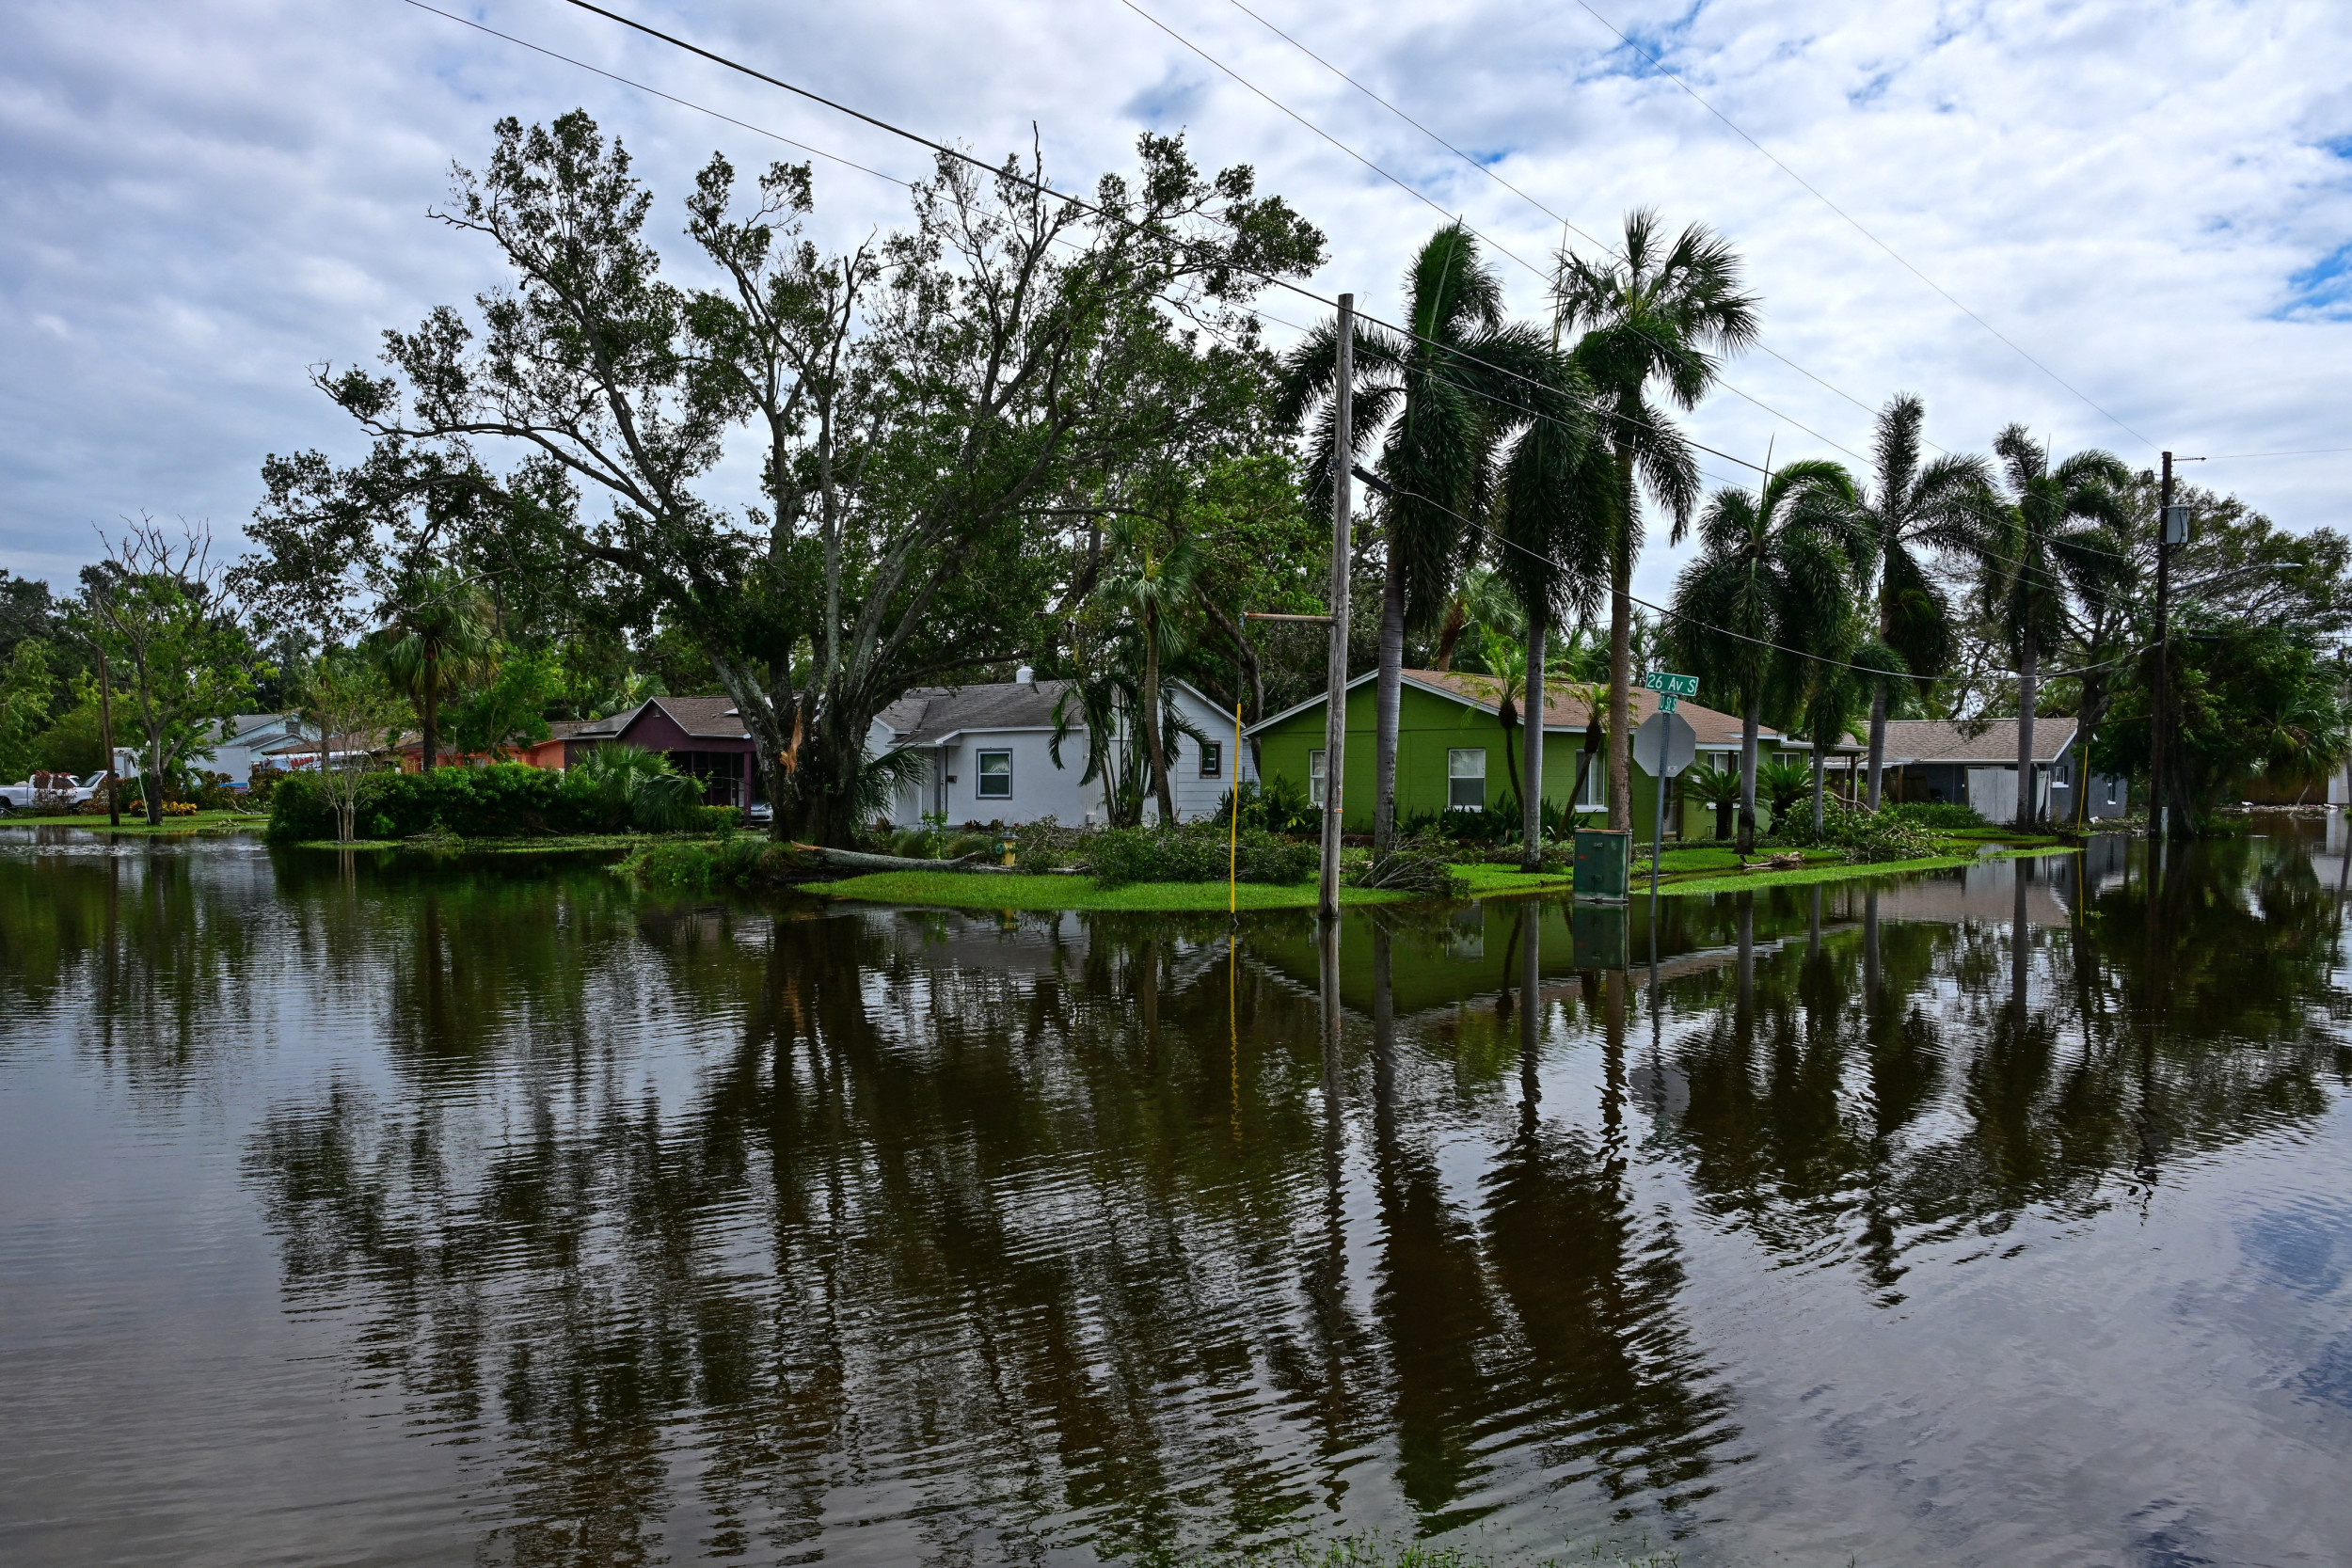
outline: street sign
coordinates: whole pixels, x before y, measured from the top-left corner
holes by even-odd
[[[1668,787],[1665,782],[1690,766],[1695,755],[1695,731],[1670,709],[1663,706],[1637,728],[1631,748],[1634,760],[1646,771],[1661,781],[1657,789],[1651,865],[1651,892],[1654,907],[1662,855],[1662,831]],[[1679,682],[1690,677],[1667,676]],[[1670,693],[1662,701],[1672,702]]]
[[[1698,690],[1698,679],[1694,676],[1662,672],[1651,672],[1644,675],[1642,682],[1644,689],[1676,697],[1696,697]]]
[[[1688,768],[1695,757],[1695,733],[1688,721],[1669,710],[1654,714],[1638,727],[1632,741],[1633,759],[1653,777],[1673,777]]]

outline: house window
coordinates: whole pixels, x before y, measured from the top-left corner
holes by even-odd
[[[977,795],[983,799],[1009,799],[1012,793],[1012,754],[1010,751],[982,751],[977,752]]]
[[[2119,782],[2111,776],[2107,783],[2106,791],[2106,803],[2110,805],[2118,804],[2119,796]]]
[[[1202,745],[1200,754],[1200,776],[1207,780],[1222,777],[1221,743],[1209,742]]]
[[[1326,805],[1327,767],[1326,750],[1313,749],[1309,752],[1309,792],[1311,803],[1319,808]]]
[[[1597,810],[1605,807],[1605,785],[1607,768],[1606,752],[1597,752],[1589,768],[1585,768],[1581,789],[1574,809],[1581,811]],[[1584,765],[1580,756],[1577,766],[1583,768]]]
[[[1486,751],[1482,748],[1452,749],[1448,751],[1449,809],[1482,810],[1486,807]]]

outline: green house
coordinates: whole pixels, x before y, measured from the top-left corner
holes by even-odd
[[[1524,735],[1506,736],[1500,721],[1500,684],[1492,675],[1407,669],[1403,673],[1400,694],[1396,806],[1400,821],[1453,809],[1500,806],[1518,799],[1508,758],[1520,755]],[[1247,733],[1258,742],[1261,777],[1282,775],[1306,784],[1311,800],[1320,805],[1325,786],[1325,697],[1319,696],[1263,721]],[[1370,671],[1348,683],[1343,814],[1345,832],[1370,832],[1374,792],[1375,674]],[[1585,703],[1563,683],[1546,688],[1544,798],[1558,804],[1569,801],[1589,721]],[[1685,699],[1677,710],[1697,733],[1698,765],[1736,768],[1740,744],[1740,720]],[[1655,782],[1637,767],[1633,770],[1633,820],[1639,836],[1650,833],[1656,803]],[[1576,807],[1593,813],[1606,809],[1604,760],[1592,768]],[[1791,751],[1809,760],[1809,749],[1766,726],[1759,734],[1762,756]],[[1657,710],[1657,694],[1641,689],[1632,694],[1632,723],[1637,726]],[[1667,801],[1665,831],[1670,837],[1681,832],[1682,801],[1676,795]],[[1693,826],[1703,836],[1713,831],[1702,809]]]

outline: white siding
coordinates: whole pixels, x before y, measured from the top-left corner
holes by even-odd
[[[1049,816],[1067,825],[1100,824],[1104,816],[1100,781],[1080,784],[1089,755],[1084,727],[1073,727],[1062,745],[1062,764],[1057,768],[1051,756],[1051,731],[1041,729],[993,732],[965,731],[940,748],[918,748],[930,763],[924,783],[899,792],[890,816],[895,826],[917,826],[925,814],[943,808],[951,826],[968,821],[1019,823]],[[1171,735],[1170,790],[1180,821],[1215,815],[1231,785],[1235,758],[1231,718],[1187,687],[1178,686],[1171,698],[1188,723],[1216,739],[1222,752],[1216,778],[1201,778],[1200,742]],[[1012,787],[1009,798],[982,798],[977,792],[979,751],[1012,752]],[[890,733],[878,722],[869,734],[868,749],[876,753],[890,747]],[[1238,758],[1242,779],[1254,782],[1257,775],[1245,740]],[[1145,820],[1157,820],[1157,801],[1147,792]]]
[[[1220,753],[1217,777],[1201,778],[1200,742],[1176,735],[1170,759],[1170,790],[1180,821],[1216,815],[1232,785],[1236,761],[1232,714],[1220,711],[1188,687],[1177,687],[1174,701],[1184,720],[1218,746]],[[1239,749],[1238,765],[1244,782],[1255,782],[1257,775],[1246,738]]]

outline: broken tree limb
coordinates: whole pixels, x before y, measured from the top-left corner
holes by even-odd
[[[791,848],[821,864],[862,871],[918,871],[1012,875],[1020,874],[1019,868],[979,863],[980,852],[954,859],[916,859],[814,846],[795,842]]]

